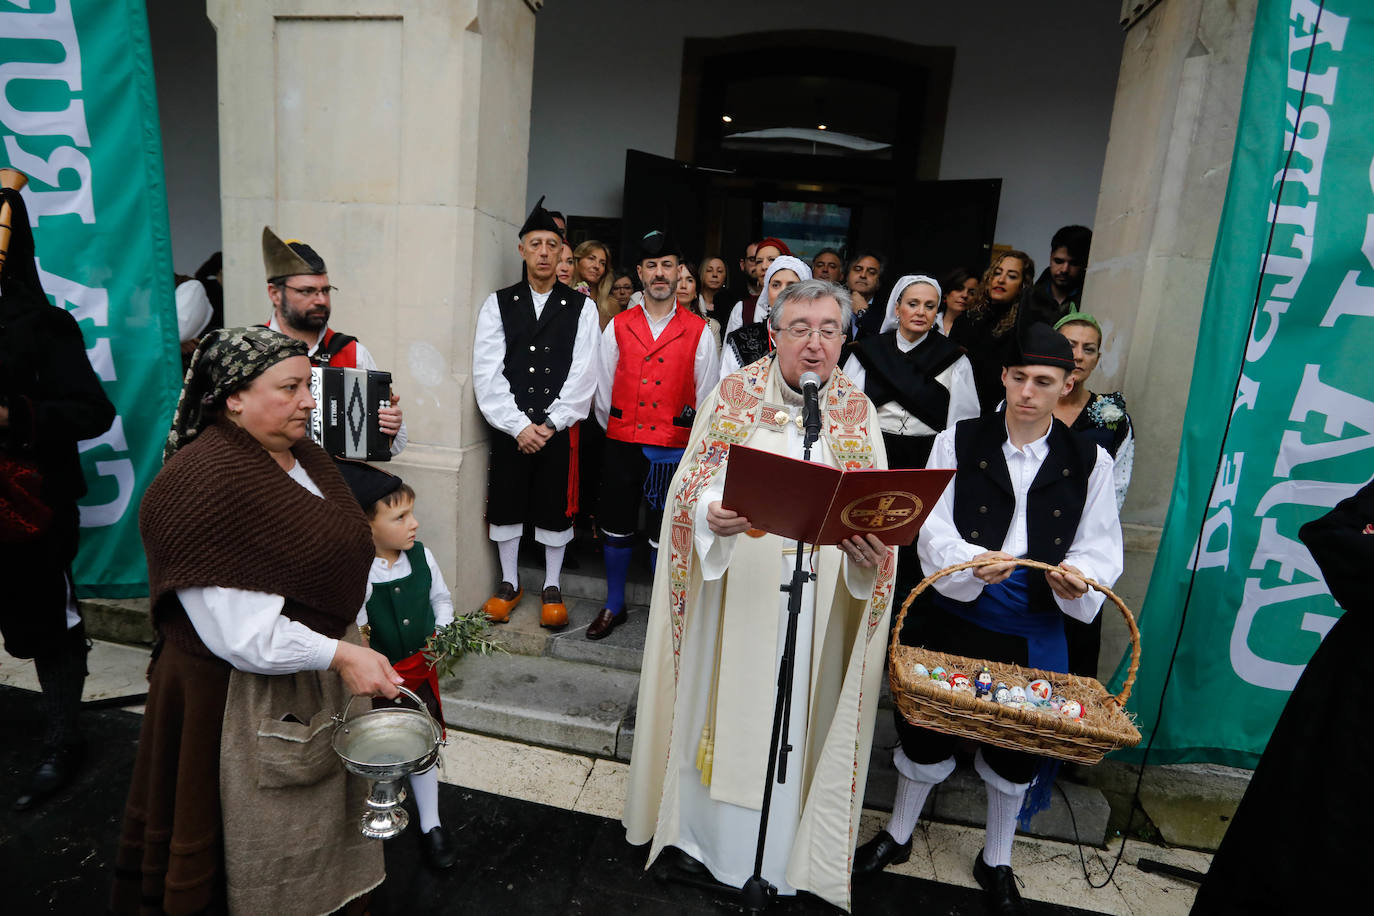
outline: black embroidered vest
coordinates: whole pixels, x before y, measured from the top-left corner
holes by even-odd
[[[534,423],[543,423],[548,406],[557,399],[570,371],[580,316],[586,297],[556,281],[537,320],[530,289],[526,283],[520,283],[496,292],[506,343],[503,373],[508,382],[517,405]]]
[[[962,538],[991,551],[1001,550],[1015,510],[1015,498],[1002,447],[1007,438],[1004,412],[958,422],[955,429],[956,474],[954,480],[953,520]],[[1026,509],[1028,558],[1051,564],[1061,563],[1071,546],[1085,505],[1089,480],[1096,461],[1096,444],[1071,432],[1061,421],[1054,419],[1048,439],[1048,453],[1028,491]],[[1030,576],[1032,601],[1036,606],[1050,600],[1050,592],[1042,574]]]

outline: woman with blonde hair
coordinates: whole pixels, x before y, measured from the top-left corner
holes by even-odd
[[[573,251],[573,277],[570,285],[597,304],[603,329],[616,311],[608,311],[612,274],[609,250],[602,242],[589,240],[579,244]]]

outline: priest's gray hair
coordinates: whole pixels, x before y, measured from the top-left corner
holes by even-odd
[[[779,292],[769,312],[769,326],[776,332],[782,329],[782,313],[787,304],[794,302],[810,302],[820,299],[833,298],[841,310],[841,327],[847,334],[852,322],[851,294],[845,287],[827,280],[817,279],[808,279],[791,284]]]

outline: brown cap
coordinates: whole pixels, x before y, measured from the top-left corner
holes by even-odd
[[[297,275],[314,275],[327,273],[325,262],[310,246],[296,239],[284,241],[277,237],[268,227],[264,226],[262,237],[262,249],[266,277],[269,282],[286,277]]]

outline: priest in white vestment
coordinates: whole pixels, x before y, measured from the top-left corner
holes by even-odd
[[[780,660],[787,622],[787,585],[795,562],[796,542],[751,530],[748,520],[720,506],[732,443],[803,458],[801,374],[814,371],[820,378],[821,435],[812,447],[811,460],[842,468],[887,467],[878,420],[872,403],[836,366],[851,318],[847,293],[828,281],[810,280],[793,285],[779,297],[769,318],[778,350],[722,380],[700,409],[665,512],[657,566],[642,671],[624,823],[631,844],[652,842],[649,864],[669,845],[701,863],[723,884],[739,887],[753,874]],[[850,875],[885,656],[895,563],[893,552],[872,534],[813,550],[808,544],[803,565],[817,576],[804,592],[797,635],[786,780],[773,786],[762,875],[784,895],[805,890],[849,910]],[[777,491],[778,500],[805,500],[810,494]]]

